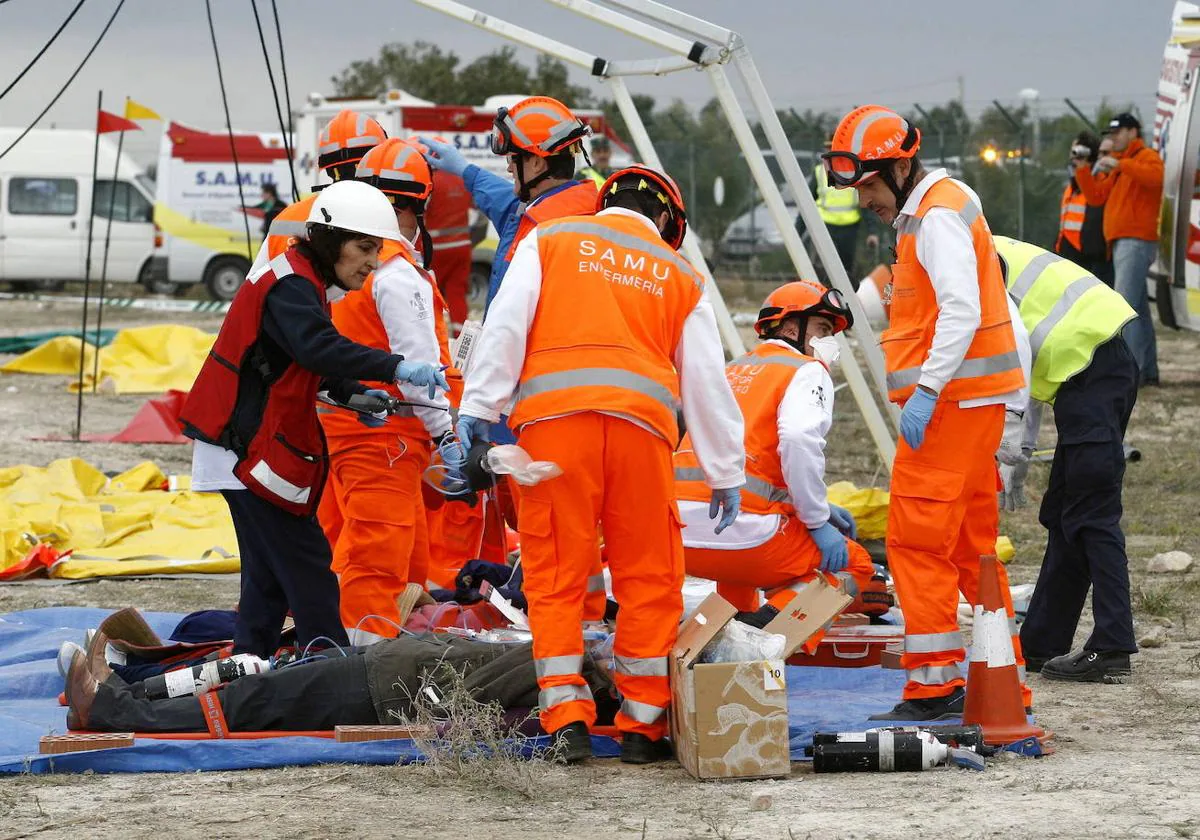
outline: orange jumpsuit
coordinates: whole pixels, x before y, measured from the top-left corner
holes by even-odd
[[[584,651],[580,625],[597,546],[597,526],[602,528],[619,611],[614,646],[617,688],[623,699],[615,721],[619,729],[658,739],[666,733],[669,699],[667,659],[682,612],[683,560],[670,454],[678,434],[676,412],[681,403],[690,427],[695,425],[710,478],[715,486],[732,487],[742,484],[741,418],[722,374],[720,347],[711,308],[702,297],[703,279],[663,241],[647,218],[612,208],[592,217],[567,217],[542,224],[518,248],[489,314],[463,398],[462,414],[495,422],[516,385],[517,400],[509,421],[520,430],[520,444],[534,459],[555,461],[563,475],[520,491],[519,525],[543,728],[551,732],[577,721],[593,724],[596,707],[581,672]],[[717,434],[703,431],[718,424]]]
[[[998,530],[997,491],[1000,487],[994,456],[1003,432],[1004,398],[1025,385],[1007,304],[1005,285],[988,226],[975,199],[956,181],[931,175],[919,184],[898,218],[897,262],[893,267],[890,325],[882,337],[890,399],[903,406],[925,374],[923,368],[933,346],[940,309],[932,280],[918,256],[918,237],[927,214],[934,209],[956,213],[969,230],[975,259],[981,317],[962,362],[942,387],[922,445],[916,450],[899,440],[893,468],[886,551],[905,622],[905,652],[901,661],[908,674],[903,699],[942,697],[964,685],[964,642],[958,623],[959,591],[974,605],[977,596],[980,555],[994,554]],[[1001,588],[1011,622],[1013,613],[1006,572],[1000,566]],[[1013,622],[1013,643],[1022,673],[1024,664]]]
[[[468,316],[468,298],[473,247],[471,243],[469,211],[472,204],[472,197],[460,178],[440,170],[433,173],[434,193],[425,214],[425,225],[433,241],[433,270],[449,311],[452,332],[456,335]]]
[[[718,582],[718,591],[743,611],[758,607],[758,590],[765,590],[772,605],[781,608],[818,575],[822,556],[808,529],[823,525],[829,517],[824,484],[824,437],[832,421],[833,383],[823,365],[781,341],[765,341],[726,367],[726,375],[744,418],[748,477],[737,522],[719,536],[706,529],[709,496],[689,437],[685,437],[675,457],[676,490],[685,523],[684,537],[686,573]],[[848,539],[849,566],[829,579],[853,595],[870,581],[874,568],[866,549]]]

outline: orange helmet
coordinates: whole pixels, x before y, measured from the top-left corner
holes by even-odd
[[[635,164],[611,174],[599,190],[597,205],[597,212],[606,208],[611,197],[621,192],[632,191],[643,191],[662,205],[660,209],[668,211],[670,218],[661,235],[673,249],[678,250],[684,240],[687,228],[685,203],[681,192],[670,176],[642,164]]]
[[[497,155],[506,155],[521,151],[544,158],[555,155],[580,142],[591,133],[591,129],[560,101],[549,97],[537,96],[524,99],[510,109],[504,107],[498,108],[490,143],[491,151]]]
[[[834,322],[834,333],[848,329],[853,323],[853,317],[850,309],[836,289],[828,289],[815,281],[799,280],[781,286],[769,294],[760,310],[755,326],[756,333],[762,338],[769,337],[769,333],[785,318],[791,315],[828,317]]]
[[[866,105],[855,109],[844,117],[835,130],[830,150],[820,155],[832,184],[842,188],[852,187],[889,168],[891,161],[914,157],[919,149],[921,132],[894,111],[879,105]]]
[[[406,139],[392,138],[384,141],[366,153],[355,170],[354,178],[376,187],[386,195],[391,203],[396,204],[397,198],[411,198],[423,204],[431,195],[433,187],[431,170],[423,155],[421,145]]]
[[[323,170],[333,167],[358,162],[367,151],[387,139],[386,131],[374,118],[347,109],[340,112],[322,129],[318,144],[318,166]]]

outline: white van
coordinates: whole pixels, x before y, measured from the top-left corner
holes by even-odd
[[[156,233],[152,218],[154,186],[144,171],[122,153],[114,182],[117,143],[109,137],[100,137],[95,195],[91,179],[95,133],[85,130],[34,129],[0,160],[0,281],[7,281],[14,289],[59,288],[67,281],[84,280],[89,207],[95,205],[91,279],[99,281],[105,258],[105,239],[108,234],[107,282],[151,284]],[[6,148],[20,135],[21,129],[0,128],[0,149]],[[111,233],[107,229],[111,210]]]

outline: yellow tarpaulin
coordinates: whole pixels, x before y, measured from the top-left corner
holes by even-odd
[[[848,481],[834,483],[828,487],[828,498],[830,502],[846,508],[856,519],[859,539],[885,539],[886,530],[890,492],[876,488],[861,489]],[[1008,537],[1000,536],[996,544],[996,555],[1001,562],[1008,563],[1015,555],[1015,549]]]
[[[101,384],[123,394],[149,393],[158,394],[172,389],[188,391],[215,340],[215,335],[191,327],[178,325],[156,325],[120,330],[110,344],[99,351]],[[78,338],[59,336],[25,353],[0,368],[4,372],[78,376],[80,343]],[[94,348],[89,344],[84,346],[85,388],[91,388]],[[73,381],[70,386],[74,390],[77,384]]]
[[[111,479],[80,459],[60,459],[44,469],[25,465],[0,469],[0,569],[16,564],[40,540],[62,551],[73,550],[72,556],[54,567],[51,576],[65,578],[198,572],[223,573],[239,571],[236,537],[226,504],[219,494],[163,491],[166,478],[153,463],[145,462]]]

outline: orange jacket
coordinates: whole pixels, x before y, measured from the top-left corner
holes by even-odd
[[[957,401],[993,396],[1020,389],[1025,382],[1009,314],[1006,288],[989,227],[979,207],[950,178],[935,183],[924,196],[915,215],[904,219],[899,229],[890,305],[890,325],[880,338],[886,364],[889,399],[902,406],[918,385],[922,367],[932,346],[939,309],[932,281],[917,257],[916,235],[926,213],[937,206],[957,211],[970,230],[977,259],[981,320],[962,363],[940,394],[945,399]]]
[[[1076,180],[1087,199],[1089,205],[1104,205],[1104,236],[1108,243],[1125,237],[1156,242],[1159,237],[1158,226],[1162,195],[1164,167],[1161,157],[1140,139],[1135,139],[1125,151],[1117,154],[1118,166],[1108,177],[1098,177],[1093,175],[1089,166],[1081,164],[1076,171]]]
[[[276,215],[269,228],[266,240],[269,258],[273,259],[287,250],[297,238],[303,238],[306,234],[307,219],[317,195],[315,194],[289,205]]]

